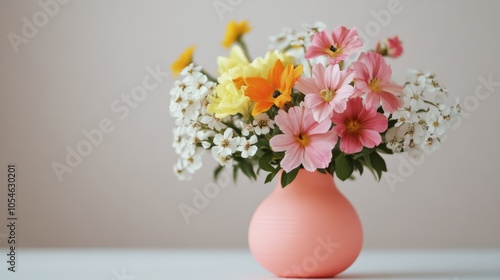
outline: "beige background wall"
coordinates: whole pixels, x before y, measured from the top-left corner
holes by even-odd
[[[458,128],[450,132],[448,140],[436,154],[425,158],[424,164],[416,167],[401,166],[402,158],[387,158],[389,168],[405,180],[392,185],[384,179],[379,183],[369,174],[353,182],[338,183],[355,206],[364,222],[366,248],[500,248],[499,122],[500,85],[481,87],[480,77],[500,82],[500,60],[498,36],[500,1],[399,1],[398,11],[387,22],[377,23],[375,14],[387,9],[388,1],[282,1],[218,0],[234,6],[219,17],[211,1],[131,1],[91,1],[75,0],[59,5],[59,10],[22,45],[17,54],[8,39],[10,31],[21,36],[24,16],[32,23],[34,14],[43,23],[42,7],[36,1],[3,0],[0,4],[0,241],[5,247],[6,191],[7,163],[16,163],[18,171],[18,239],[23,247],[245,247],[247,226],[253,211],[272,189],[274,185],[263,185],[263,178],[255,184],[243,179],[235,186],[225,186],[215,198],[186,224],[178,209],[181,203],[192,204],[194,189],[201,190],[211,179],[211,171],[215,164],[210,157],[205,157],[205,165],[192,182],[179,182],[171,171],[176,155],[171,147],[173,122],[168,113],[169,89],[174,81],[171,76],[158,78],[159,82],[126,116],[111,110],[112,104],[123,106],[121,95],[128,95],[148,74],[147,67],[170,73],[169,65],[186,46],[197,44],[195,59],[214,72],[216,56],[227,54],[220,44],[229,19],[249,19],[254,29],[246,38],[253,56],[266,52],[268,35],[277,34],[284,25],[299,29],[302,22],[324,21],[331,28],[341,24],[377,33],[380,38],[397,34],[404,42],[405,52],[402,58],[392,63],[395,79],[402,82],[407,67],[433,70],[453,95],[469,102],[464,108],[467,117]],[[86,138],[81,131],[96,129],[107,118],[113,127],[72,172],[63,174],[63,181],[59,182],[51,166],[54,161],[64,163],[68,145],[74,149]],[[478,86],[481,94],[480,99],[473,95]]]

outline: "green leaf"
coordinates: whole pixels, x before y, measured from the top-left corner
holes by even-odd
[[[328,168],[327,167],[327,172],[333,176],[335,171],[335,165],[333,160],[331,163],[330,161]]]
[[[224,167],[225,166],[220,165],[216,167],[213,174],[214,178],[214,182],[215,180],[217,183],[220,174]]]
[[[381,179],[382,173],[383,171],[387,171],[387,167],[385,161],[377,152],[372,152],[374,153],[370,154],[370,161],[372,166],[377,174],[379,180]]]
[[[252,180],[256,180],[257,178],[257,177],[253,168],[253,165],[247,161],[243,160],[241,160],[238,165],[242,171],[248,178]]]
[[[394,152],[384,144],[382,144],[378,146],[377,145],[376,150],[386,154],[393,154]]]
[[[353,160],[353,164],[356,169],[358,170],[360,175],[362,175],[364,170],[362,162],[359,160],[355,160],[357,159]]]
[[[317,171],[323,174],[326,174],[326,170],[324,169],[317,169]]]
[[[384,114],[384,110],[383,110],[382,106],[380,106],[377,108],[377,112],[381,114]]]
[[[238,165],[235,165],[233,168],[233,180],[236,184],[237,181],[238,175]]]
[[[335,171],[337,175],[337,176],[340,180],[344,181],[349,178],[352,174],[354,170],[352,161],[349,158],[342,154],[335,159]]]
[[[394,119],[389,119],[388,124],[388,128],[391,128],[395,126],[395,124],[399,121]],[[390,115],[389,118],[392,118],[392,115]]]
[[[266,153],[260,158],[259,163],[260,168],[264,170],[269,172],[273,172],[276,168],[271,165],[271,163],[273,159],[273,153],[271,152],[267,152],[269,153]]]
[[[278,173],[279,171],[279,169],[276,169],[276,170],[270,173],[266,176],[265,183],[267,183],[271,182]]]
[[[285,173],[287,172],[283,171],[281,177],[281,182],[282,188],[284,188],[292,182],[296,177],[300,168],[301,167],[297,167],[289,172],[290,173]]]

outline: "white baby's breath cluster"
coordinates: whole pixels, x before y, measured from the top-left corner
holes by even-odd
[[[170,108],[170,113],[175,119],[176,127],[173,132],[174,136],[173,146],[176,152],[179,156],[179,160],[174,167],[174,171],[180,179],[189,179],[191,174],[198,170],[202,165],[201,157],[203,150],[211,146],[214,135],[214,131],[220,131],[225,127],[220,120],[207,113],[208,96],[213,94],[216,84],[208,79],[201,71],[201,67],[190,64],[180,73],[181,78],[175,82],[173,87],[170,92],[171,97]]]
[[[221,166],[231,166],[235,157],[246,159],[255,155],[258,149],[256,145],[255,145],[258,141],[257,135],[264,135],[269,133],[274,126],[274,121],[270,119],[268,115],[264,113],[256,116],[252,123],[246,123],[240,120],[238,121],[231,120],[232,123],[239,123],[239,130],[242,134],[238,136],[232,128],[226,128],[223,132],[215,134],[213,141],[213,145],[211,149],[213,157],[218,161]]]
[[[204,150],[211,150],[212,157],[222,166],[231,166],[235,155],[245,159],[254,156],[257,151],[257,135],[266,135],[274,128],[274,121],[270,119],[268,115],[264,113],[255,117],[252,123],[246,123],[234,119],[218,119],[206,111],[209,103],[209,97],[215,95],[216,86],[215,82],[209,81],[207,76],[203,74],[201,67],[190,64],[180,74],[180,78],[174,82],[174,86],[171,90],[170,113],[175,119],[176,127],[173,131],[174,138],[173,146],[179,158],[174,167],[175,174],[182,180],[191,179],[191,175],[202,167],[202,157]],[[239,123],[241,130],[241,135],[237,135],[237,132],[223,123]]]
[[[313,25],[306,24],[302,24],[303,31],[296,31],[288,27],[284,27],[281,33],[275,36],[271,36],[269,48],[271,50],[277,50],[286,53],[294,58],[296,64],[300,64],[304,65],[304,71],[306,76],[311,76],[308,64],[321,62],[325,63],[325,58],[316,58],[308,60],[305,59],[305,51],[311,44],[313,35],[326,29],[326,24],[317,20]]]
[[[392,114],[392,119],[396,121],[396,124],[386,132],[385,137],[386,146],[395,152],[408,152],[410,157],[416,158],[420,156],[425,152],[432,152],[438,149],[440,145],[441,138],[449,127],[453,125],[459,116],[461,108],[457,99],[455,105],[447,105],[443,103],[448,91],[438,83],[434,74],[415,70],[409,70],[407,80],[404,87],[404,93],[403,98],[404,106]]]

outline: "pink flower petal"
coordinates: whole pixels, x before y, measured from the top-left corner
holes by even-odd
[[[380,144],[382,140],[382,139],[379,133],[373,130],[365,129],[359,136],[359,140],[363,146],[367,147],[368,148],[372,148]]]
[[[282,134],[274,136],[270,141],[270,144],[273,151],[277,151],[277,152],[281,151],[285,151],[289,149],[294,146],[297,142],[297,141],[294,136],[287,134]]]
[[[291,110],[292,112],[296,111],[295,107],[291,107],[288,113],[283,110],[280,110],[275,118],[276,123],[285,134],[287,134],[294,135],[300,131],[301,119],[301,118],[296,116],[296,114],[290,114]],[[290,122],[289,118],[293,118],[292,122],[291,120]]]
[[[399,109],[403,104],[402,100],[391,93],[383,91],[380,94],[380,98],[382,101],[382,107],[385,112],[392,113]]]
[[[356,136],[348,134],[346,134],[340,141],[340,149],[344,152],[348,154],[351,154],[359,152],[363,149],[363,146]]]
[[[385,131],[388,127],[388,119],[384,115],[377,113],[376,112],[375,116],[363,122],[363,125],[368,129],[376,131],[380,133]]]
[[[304,157],[304,149],[299,148],[298,144],[297,146],[293,146],[286,152],[284,157],[280,163],[285,172],[289,172],[297,167],[301,164],[302,160]]]
[[[313,78],[301,77],[300,77],[295,84],[295,88],[299,91],[305,94],[314,93],[319,92],[320,90],[317,86],[315,81]]]

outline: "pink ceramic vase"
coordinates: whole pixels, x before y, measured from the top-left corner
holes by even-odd
[[[355,260],[361,251],[363,238],[360,220],[355,210],[351,204],[338,190],[331,175],[318,172],[311,172],[301,169],[293,182],[283,189],[279,180],[275,189],[261,204],[254,214],[249,227],[249,247],[254,257],[264,268],[278,276],[283,277],[312,278],[332,277],[347,269]]]

